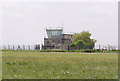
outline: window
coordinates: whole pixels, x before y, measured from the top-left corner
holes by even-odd
[[[52,42],[54,43],[54,39]]]
[[[56,48],[57,49],[59,49],[58,45]]]
[[[50,43],[48,40],[47,43]]]

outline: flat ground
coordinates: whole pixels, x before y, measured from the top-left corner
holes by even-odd
[[[3,79],[117,79],[118,77],[118,54],[83,54],[65,53],[50,53],[32,52],[12,52],[8,51],[10,52],[3,52],[2,63],[2,75]]]

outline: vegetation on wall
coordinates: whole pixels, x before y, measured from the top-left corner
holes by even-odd
[[[87,31],[84,31],[80,33],[75,33],[72,38],[72,44],[70,44],[71,47],[76,46],[78,50],[81,49],[93,49],[95,45],[96,40],[95,39],[91,39],[90,37],[91,35],[92,34]]]

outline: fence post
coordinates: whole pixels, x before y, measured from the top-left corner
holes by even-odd
[[[28,45],[28,50],[30,50],[30,45]]]
[[[18,47],[17,50],[20,50],[20,45],[18,43]]]
[[[25,50],[25,45],[23,45],[23,50]]]
[[[8,43],[8,50],[10,50],[10,45]]]
[[[5,44],[3,48],[5,50],[6,49]]]
[[[14,49],[14,44],[13,46],[13,51]]]

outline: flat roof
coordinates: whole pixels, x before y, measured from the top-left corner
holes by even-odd
[[[63,33],[63,35],[73,35],[73,33]]]
[[[46,30],[63,30],[63,27],[47,27]]]

